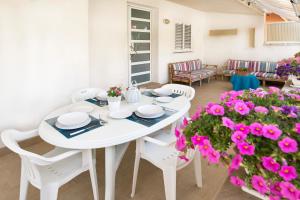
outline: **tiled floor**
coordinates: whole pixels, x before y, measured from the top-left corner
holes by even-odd
[[[177,200],[183,200],[254,200],[254,198],[244,193],[238,188],[231,186],[227,180],[226,169],[222,166],[211,166],[204,161],[202,162],[203,184],[203,188],[199,189],[195,186],[193,170],[193,164],[178,172],[177,181]],[[133,199],[138,200],[164,200],[164,192],[162,172],[146,161],[142,161],[140,167],[138,179],[136,195]],[[0,157],[0,200],[13,200],[18,199],[20,167],[20,158],[16,155],[12,153]],[[116,188],[116,200],[125,200],[130,199],[131,183],[133,169],[135,145],[133,141],[126,153],[124,158],[117,173]],[[85,200],[92,199],[92,191],[88,173],[84,173],[61,188],[59,192],[59,199],[63,200]],[[196,95],[192,105],[191,112],[194,111],[198,104],[204,105],[210,101],[218,101],[219,94],[223,91],[231,89],[230,83],[225,81],[212,81],[211,83],[205,84],[201,87],[195,85]],[[98,175],[101,200],[104,196],[104,151],[101,149],[97,151],[97,171]],[[51,146],[41,141],[40,143],[30,146],[29,149],[39,153],[43,153],[49,150]],[[28,196],[27,200],[35,200],[39,199],[39,191],[30,185]]]

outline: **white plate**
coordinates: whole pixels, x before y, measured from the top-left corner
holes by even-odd
[[[107,100],[107,92],[104,90],[100,90],[96,97],[97,99],[102,100]]]
[[[171,97],[158,97],[154,99],[158,102],[165,103],[169,103],[173,101],[173,98]]]
[[[111,112],[109,113],[109,117],[113,118],[114,119],[124,119],[132,115],[132,111],[123,109],[124,110],[114,111],[116,112]]]
[[[57,121],[55,124],[56,127],[60,129],[69,130],[81,128],[88,125],[91,121],[91,118],[88,118],[86,121],[80,124],[72,126],[65,126],[61,124]]]
[[[173,91],[172,93],[172,90],[165,88],[156,88],[158,89],[154,89],[153,91],[160,96],[168,96],[172,95]]]
[[[296,88],[300,88],[300,85],[290,85],[291,87]]]
[[[83,124],[84,123],[89,119],[89,115],[87,113],[83,112],[71,112],[69,113],[64,114],[60,116],[59,116],[57,120],[59,123],[60,124],[66,127],[71,127]]]
[[[164,115],[165,114],[164,110],[162,113],[156,115],[150,116],[146,116],[142,114],[137,111],[134,113],[139,117],[143,118],[150,119],[158,118]]]
[[[75,112],[82,112],[91,113],[94,109],[94,107],[89,105],[75,105],[71,107],[70,111]]]
[[[137,111],[144,116],[146,116],[150,117],[158,115],[162,113],[163,113],[163,111],[162,107],[161,107],[158,105],[144,105],[139,107],[138,106]]]

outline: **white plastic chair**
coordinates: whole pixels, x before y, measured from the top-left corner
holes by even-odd
[[[134,197],[135,193],[138,172],[140,159],[142,158],[150,162],[163,171],[164,182],[165,190],[165,194],[166,200],[176,200],[176,171],[182,169],[193,161],[194,161],[194,168],[196,180],[196,183],[199,188],[202,187],[201,162],[199,152],[196,150],[189,150],[187,154],[189,161],[184,161],[178,158],[178,152],[175,148],[175,144],[176,138],[173,134],[162,133],[152,137],[145,137],[137,140],[136,147],[136,156],[135,160],[134,169],[131,198]]]
[[[57,200],[58,188],[71,180],[83,172],[89,170],[91,179],[93,192],[95,200],[99,199],[97,179],[95,164],[92,158],[92,150],[69,150],[57,147],[53,150],[43,155],[42,156],[25,150],[18,145],[18,141],[24,140],[33,137],[38,136],[37,130],[22,132],[15,130],[7,130],[2,133],[1,137],[3,142],[9,149],[18,154],[21,158],[21,168],[20,191],[19,200],[26,200],[27,192],[29,183],[30,183],[37,188],[40,189],[40,200]]]
[[[84,101],[84,100],[96,97],[98,93],[99,93],[101,89],[97,88],[86,88],[75,92],[72,96],[72,103],[75,103],[80,101]]]
[[[195,89],[189,86],[178,84],[167,84],[163,86],[162,87],[162,88],[166,88],[171,89],[173,93],[180,94],[188,98],[189,101],[193,100],[193,99],[195,95]]]

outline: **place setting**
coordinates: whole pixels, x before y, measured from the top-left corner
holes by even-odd
[[[96,118],[92,116],[85,112],[81,112],[77,111],[78,112],[71,112],[65,113],[59,116],[49,119],[46,120],[47,123],[67,138],[71,138],[82,134],[100,127],[106,124],[107,122],[103,120],[102,120],[99,115],[99,119]]]

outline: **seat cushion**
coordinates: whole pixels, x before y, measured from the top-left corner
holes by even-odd
[[[250,74],[257,76],[255,77],[260,77],[268,79],[280,79],[282,78],[275,73],[261,72],[253,72]]]
[[[235,70],[225,70],[222,72],[226,75],[234,75],[235,74]]]
[[[173,76],[176,80],[176,78],[179,79],[188,79],[189,81],[190,77],[192,81],[196,81],[200,80],[200,78],[198,74],[191,74],[191,75],[188,73],[179,72]]]

